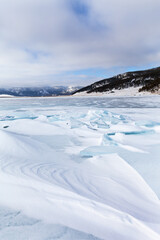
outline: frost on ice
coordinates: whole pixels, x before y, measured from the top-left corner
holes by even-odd
[[[115,100],[111,99],[106,107],[104,99],[88,98],[84,99],[80,98],[63,98],[59,100],[55,99],[13,99],[7,100],[1,99],[0,124],[0,239],[6,240],[15,239],[35,239],[40,240],[51,239],[76,240],[80,239],[135,240],[160,240],[160,189],[159,185],[160,179],[160,130],[160,109],[155,107],[155,100],[151,98],[148,106],[145,98],[139,99],[139,104],[145,103],[145,108],[138,108],[137,102],[132,102],[124,108],[125,102],[121,105],[118,99],[119,108],[114,108]],[[158,103],[160,98],[156,98]]]

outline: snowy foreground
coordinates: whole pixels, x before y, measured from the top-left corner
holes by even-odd
[[[160,97],[110,98],[96,97],[80,97],[64,97],[60,98],[52,98],[0,99],[0,239],[5,240],[86,240],[90,239],[123,240],[160,240],[160,234],[160,101]]]

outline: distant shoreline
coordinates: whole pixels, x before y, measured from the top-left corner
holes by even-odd
[[[116,97],[135,97],[152,96],[160,96],[160,90],[155,92],[147,91],[140,91],[139,93],[139,87],[127,87],[129,88],[117,89],[113,89],[109,91],[103,92],[95,92],[87,93],[87,91],[77,92],[74,94],[58,95],[40,96],[16,96],[9,94],[0,94],[0,98],[2,99],[3,98],[7,99],[12,98],[55,98],[59,97],[63,98],[72,97]]]
[[[86,98],[90,98],[94,97],[99,98],[103,97],[104,98],[123,98],[128,97],[126,98],[131,97],[133,98],[138,97],[138,98],[145,97],[157,97],[159,96],[160,98],[160,94],[156,94],[152,93],[153,94],[133,95],[124,95],[126,96],[118,95],[110,95],[112,94],[104,95],[106,94],[98,95],[92,95],[88,94],[84,95],[74,95],[60,96],[62,95],[56,96],[37,96],[39,97],[35,96],[21,96],[5,97],[1,97],[0,95],[0,99],[27,99],[32,98],[36,99],[40,98],[38,99],[53,98],[82,98],[82,97]]]
[[[139,92],[139,87],[131,87],[129,88],[119,89],[115,89],[111,91],[103,92],[97,92],[87,93],[86,91],[80,92],[70,95],[60,95],[42,96],[17,96],[5,94],[1,94],[0,97],[1,98],[9,99],[14,98],[56,98],[61,97],[65,98],[70,97],[106,97],[106,98],[109,97],[137,97],[154,96],[160,96],[160,92],[157,92],[155,93],[147,91]]]

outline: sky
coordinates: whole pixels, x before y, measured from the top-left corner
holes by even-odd
[[[84,86],[94,82],[123,72],[150,68],[155,67],[160,65],[160,0],[22,0],[0,0],[0,87],[33,86],[63,86],[61,85]]]

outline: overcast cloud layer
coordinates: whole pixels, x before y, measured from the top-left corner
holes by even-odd
[[[0,0],[0,86],[47,85],[85,85],[95,80],[100,79],[102,75],[106,75],[113,70],[118,71],[132,69],[133,65],[136,68],[151,66],[158,66],[160,61],[160,29],[159,25],[160,21],[160,0],[65,0]]]

